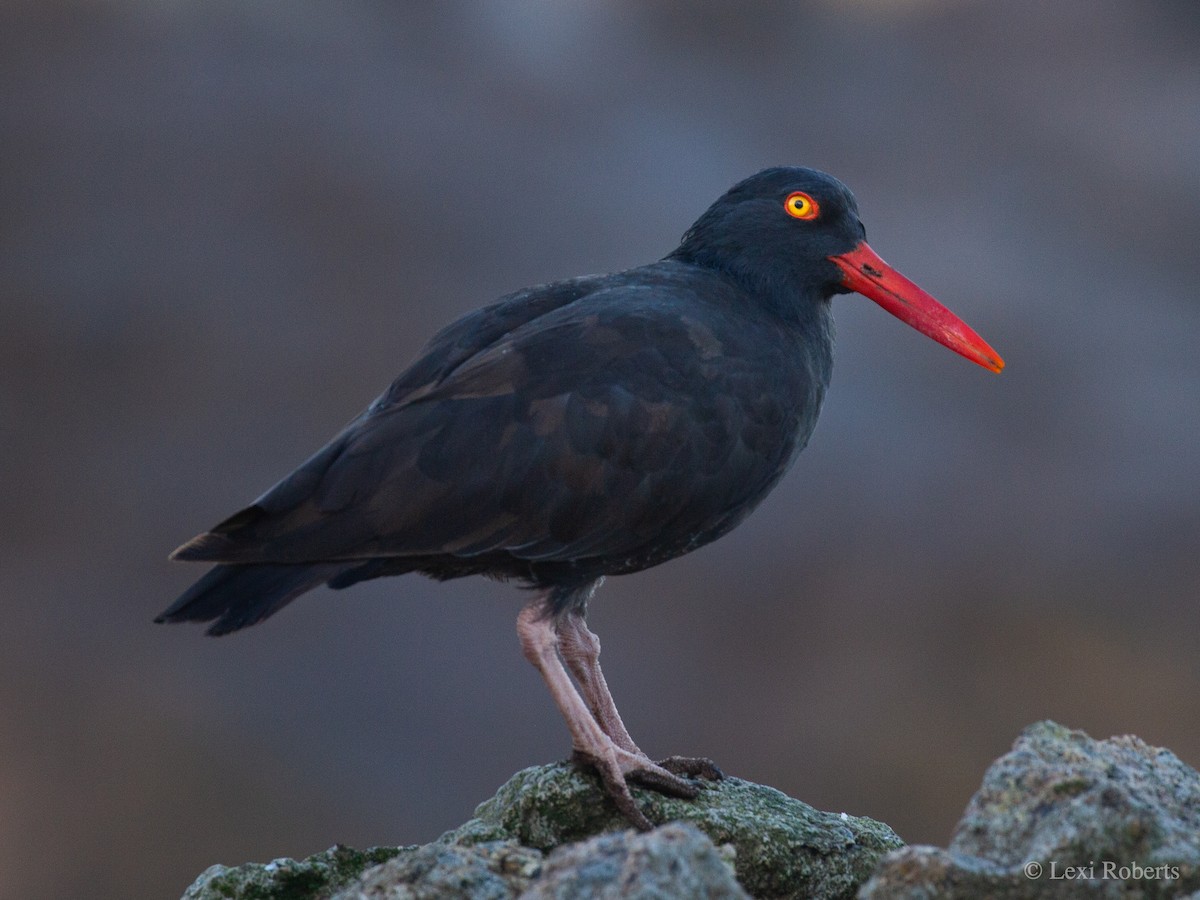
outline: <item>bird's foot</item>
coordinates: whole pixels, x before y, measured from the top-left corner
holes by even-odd
[[[673,774],[690,778],[698,778],[710,781],[718,781],[724,779],[724,773],[711,759],[700,757],[692,757],[672,756],[658,761],[658,766]]]
[[[594,752],[575,749],[572,758],[574,762],[594,768],[600,776],[607,792],[623,816],[640,831],[649,831],[655,826],[636,804],[630,791],[630,783],[683,799],[695,799],[700,793],[700,787],[642,755],[636,754],[610,743]]]

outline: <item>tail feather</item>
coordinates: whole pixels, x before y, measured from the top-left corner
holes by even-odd
[[[190,621],[203,622],[216,620],[206,633],[214,636],[226,634],[260,622],[277,612],[298,596],[332,578],[348,565],[344,563],[280,565],[256,564],[225,564],[215,566],[180,596],[176,602],[155,619],[157,623]]]

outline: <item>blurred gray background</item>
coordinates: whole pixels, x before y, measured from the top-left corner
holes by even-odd
[[[513,634],[520,591],[478,579],[439,585],[413,577],[306,596],[266,625],[219,641],[150,620],[204,569],[165,561],[174,546],[245,504],[307,456],[380,392],[442,323],[526,283],[643,264],[670,251],[685,228],[727,186],[769,164],[812,164],[854,188],[875,250],[970,321],[1010,363],[999,378],[967,363],[853,295],[835,301],[840,333],[834,383],[813,442],[782,486],[744,526],[712,547],[644,574],[610,580],[592,607],[608,676],[632,732],[651,754],[709,754],[732,774],[768,783],[823,808],[885,819],[908,841],[944,843],[984,770],[1026,724],[1048,716],[1100,736],[1132,731],[1199,764],[1200,360],[1200,13],[1194,2],[869,0],[790,3],[497,2],[23,2],[0,7],[0,896],[175,897],[206,865],[305,855],[331,845],[424,842],[461,821],[516,769],[566,755],[567,731]]]

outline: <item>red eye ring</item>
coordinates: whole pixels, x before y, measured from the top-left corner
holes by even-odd
[[[789,215],[797,219],[810,220],[817,218],[820,212],[819,206],[815,199],[806,193],[797,191],[788,195],[784,202],[784,208]]]

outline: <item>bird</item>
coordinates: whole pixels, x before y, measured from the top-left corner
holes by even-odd
[[[1004,360],[968,325],[881,259],[869,245],[853,193],[837,179],[813,168],[770,167],[734,185],[706,209],[664,258],[626,271],[554,281],[508,294],[444,327],[377,399],[309,459],[246,507],[175,549],[170,558],[216,564],[155,620],[210,622],[209,635],[224,635],[263,621],[317,585],[339,590],[366,580],[415,572],[441,581],[477,574],[515,583],[531,592],[516,619],[521,651],[539,672],[569,729],[573,760],[596,771],[615,808],[639,830],[653,827],[632,796],[630,784],[691,800],[722,771],[706,757],[653,760],[630,738],[600,668],[600,639],[586,626],[587,607],[604,578],[642,571],[705,546],[736,527],[773,489],[811,438],[830,380],[833,356],[832,297],[856,292],[965,358],[998,374]]]

